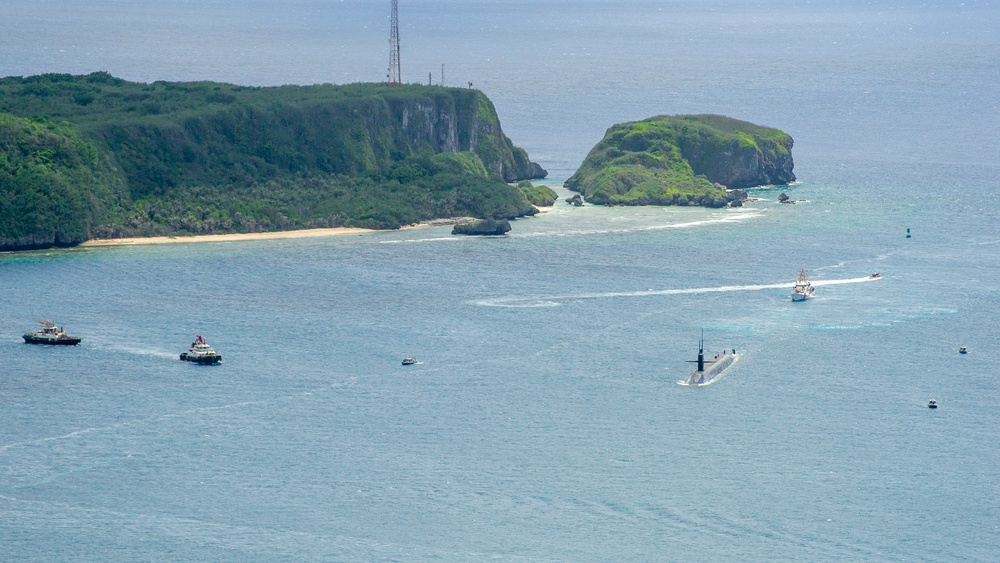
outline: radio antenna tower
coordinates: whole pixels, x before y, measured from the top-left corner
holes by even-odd
[[[401,85],[400,70],[400,53],[398,23],[398,0],[391,0],[391,20],[390,43],[390,58],[388,80],[388,86],[392,87]]]

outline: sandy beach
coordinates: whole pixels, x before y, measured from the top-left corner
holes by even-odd
[[[207,235],[190,235],[143,237],[108,239],[94,239],[81,243],[78,247],[88,247],[185,243],[246,241],[257,240],[280,239],[360,234],[380,232],[388,232],[392,230],[382,230],[358,228],[339,227],[335,228],[326,228],[250,233],[213,234]],[[397,230],[405,230],[450,224],[442,221],[435,221],[402,227]]]
[[[81,243],[78,247],[93,247],[106,246],[163,244],[206,242],[224,242],[310,237],[369,233],[378,231],[369,229],[353,228],[323,228],[316,229],[270,232],[179,236],[168,236],[108,239],[94,239]]]
[[[167,236],[106,239],[94,239],[81,243],[78,247],[92,247],[134,245],[172,244],[177,243],[221,242],[298,238],[360,234],[382,232],[389,232],[393,230],[384,230],[342,227],[269,232]],[[473,220],[470,216],[459,218],[439,219],[402,227],[397,230],[407,230],[438,226],[452,225]],[[539,208],[539,215],[551,210],[551,208]]]

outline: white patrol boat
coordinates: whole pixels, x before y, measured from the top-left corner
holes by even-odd
[[[804,268],[798,273],[798,278],[793,287],[791,298],[792,301],[804,301],[811,297],[814,292],[814,288],[808,280]]]

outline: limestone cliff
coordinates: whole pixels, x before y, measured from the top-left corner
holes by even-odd
[[[435,152],[453,152],[472,151],[478,155],[489,172],[509,182],[544,178],[548,173],[536,163],[531,162],[524,150],[515,146],[502,131],[496,111],[491,101],[479,91],[458,89],[429,89],[426,94],[416,98],[412,95],[396,96],[391,93],[386,95],[386,99],[399,126],[412,147],[428,146]]]

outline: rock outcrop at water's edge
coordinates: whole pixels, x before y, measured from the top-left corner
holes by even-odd
[[[791,150],[794,140],[782,131],[718,115],[656,116],[642,121],[615,125],[608,130],[604,138],[590,152],[581,167],[565,184],[566,188],[582,193],[588,202],[612,205],[696,205],[719,207],[747,198],[742,189],[763,185],[786,184],[795,180]]]
[[[544,177],[547,173],[503,133],[493,103],[481,92],[470,89],[412,85],[390,88],[383,84],[250,87],[210,82],[176,82],[132,83],[99,71],[88,75],[53,74],[0,78],[0,251],[75,245],[87,239],[251,232],[334,227],[393,228],[444,217],[471,216],[486,219],[510,219],[536,212],[523,191],[507,183]]]
[[[453,227],[452,234],[490,236],[496,236],[503,235],[511,230],[511,226],[508,220],[497,220],[488,219],[484,220],[478,220],[457,224]]]

